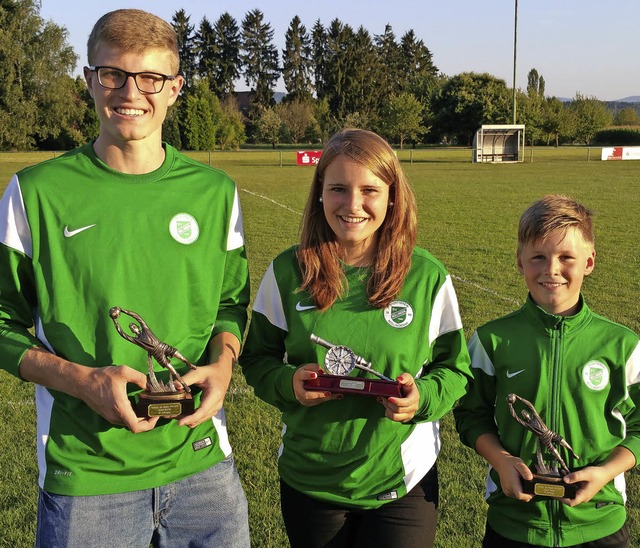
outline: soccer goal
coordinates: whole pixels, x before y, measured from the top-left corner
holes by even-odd
[[[472,162],[524,162],[525,125],[482,125],[480,129],[474,134]]]

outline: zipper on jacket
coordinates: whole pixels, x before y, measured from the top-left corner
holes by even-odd
[[[559,386],[561,377],[562,361],[564,338],[564,318],[560,318],[558,322],[554,325],[552,333],[552,354],[553,358],[552,367],[551,398],[549,408],[548,427],[557,433],[560,423],[561,411],[561,391]],[[559,535],[558,531],[560,508],[561,504],[557,499],[549,499],[550,507],[550,512],[553,535],[553,546],[559,546]]]

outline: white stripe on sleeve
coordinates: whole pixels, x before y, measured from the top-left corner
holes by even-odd
[[[278,285],[275,276],[273,264],[271,262],[262,280],[252,309],[262,314],[270,321],[270,323],[284,331],[288,331],[288,326],[284,311],[281,297]]]
[[[448,274],[445,281],[441,287],[436,296],[433,306],[429,329],[429,344],[431,344],[440,336],[446,333],[456,331],[462,328],[462,321],[460,316],[457,298],[451,278]]]
[[[0,224],[0,242],[11,248],[21,252],[30,257],[32,256],[32,241],[30,228],[26,216],[25,208],[17,175],[14,175],[7,187],[5,192],[0,201],[0,219],[4,220]]]
[[[240,248],[244,245],[244,239],[243,218],[239,198],[237,187],[235,189],[233,206],[228,233],[227,247],[227,251],[229,251]]]

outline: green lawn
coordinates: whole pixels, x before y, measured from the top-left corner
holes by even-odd
[[[470,163],[471,153],[469,149],[397,151],[419,198],[419,244],[441,259],[454,277],[467,337],[481,323],[516,308],[527,293],[515,263],[515,237],[518,218],[527,205],[547,192],[571,194],[596,211],[596,269],[585,281],[584,293],[592,309],[640,332],[640,275],[636,247],[640,234],[640,181],[637,161],[601,162],[599,148],[526,150],[527,162],[521,164],[479,165]],[[193,157],[227,171],[238,183],[243,208],[247,244],[254,293],[271,258],[296,241],[302,212],[313,169],[295,166],[295,150],[277,151],[194,153]],[[250,505],[252,539],[255,547],[287,547],[278,508],[276,461],[281,426],[278,414],[269,406],[256,399],[237,370],[227,400],[230,435]],[[32,546],[36,496],[35,415],[32,400],[33,389],[0,372],[0,450],[4,465],[0,470],[0,546]],[[485,505],[483,499],[485,467],[475,453],[459,444],[450,413],[442,423],[443,447],[439,462],[441,485],[440,517],[436,546],[462,548],[479,545],[484,526]],[[628,474],[628,505],[633,546],[640,546],[640,476],[637,469]],[[20,168],[49,157],[54,154],[0,153],[0,187]]]

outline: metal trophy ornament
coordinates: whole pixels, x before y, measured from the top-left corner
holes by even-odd
[[[134,408],[138,417],[155,417],[176,418],[194,413],[194,404],[190,388],[184,381],[171,363],[171,359],[175,358],[181,361],[192,369],[197,369],[177,349],[159,340],[146,323],[137,313],[117,307],[113,307],[108,311],[118,333],[126,340],[146,350],[148,354],[148,363],[147,386],[146,390],[140,393]],[[153,360],[169,371],[169,382],[165,383],[157,378],[154,371]],[[123,313],[138,321],[129,324],[132,335],[125,332],[117,321]],[[182,389],[176,389],[174,379],[181,384]]]
[[[307,390],[325,391],[333,393],[339,393],[356,394],[377,397],[403,397],[400,385],[396,382],[373,369],[370,362],[354,353],[352,349],[341,345],[335,345],[311,333],[310,340],[315,343],[328,349],[324,362],[324,369],[327,374],[319,374],[317,378],[305,381],[304,386]],[[361,377],[352,377],[348,375],[356,368],[368,372],[380,378],[378,379],[368,379]]]
[[[532,481],[522,479],[523,491],[528,494],[554,498],[576,498],[577,484],[565,484],[561,478],[571,472],[559,452],[556,445],[564,448],[574,459],[579,460],[572,448],[564,438],[547,427],[531,402],[511,392],[507,397],[507,401],[510,412],[514,419],[522,426],[530,431],[537,437],[536,444],[537,461],[535,465],[536,472]],[[557,466],[549,466],[544,461],[542,452],[543,448],[549,453],[556,462]],[[519,402],[527,409],[522,409],[519,416],[514,407],[515,402]]]

